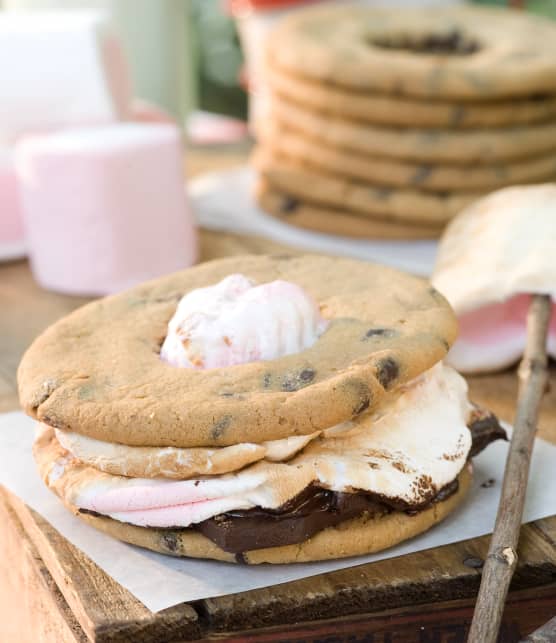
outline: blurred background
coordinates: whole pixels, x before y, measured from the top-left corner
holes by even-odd
[[[543,86],[520,103],[521,95],[507,96],[501,109],[511,116],[484,121],[474,135],[477,140],[487,131],[512,140],[509,128],[525,123],[525,137],[533,145],[503,164],[488,162],[481,147],[479,158],[434,156],[434,150],[390,158],[394,145],[387,152],[333,144],[293,123],[294,138],[287,128],[270,140],[284,123],[271,115],[272,76],[263,64],[271,30],[289,12],[324,3],[343,4],[344,0],[0,0],[0,262],[29,257],[34,277],[44,289],[75,295],[103,295],[217,255],[243,251],[269,251],[269,240],[291,246],[382,261],[419,274],[429,274],[434,260],[435,241],[456,209],[445,190],[460,204],[486,190],[511,184],[515,173],[525,182],[551,178],[556,160],[556,144],[546,134],[556,130],[556,92]],[[312,109],[304,104],[309,84],[287,104],[311,119],[325,117],[323,131],[338,120],[361,132],[380,130],[403,141],[418,126],[424,133],[466,139],[465,127],[433,118],[441,101],[461,116],[468,108],[438,95],[414,103],[428,114],[424,122],[397,120],[374,114],[329,114],[329,97]],[[327,200],[325,210],[321,193],[292,194],[291,176],[310,167],[312,177],[328,183],[332,166],[319,165],[322,155],[346,154],[359,168],[334,167],[332,173],[365,196],[364,203]],[[474,3],[513,7],[521,22],[526,11],[556,18],[556,0],[478,0]],[[393,12],[409,7],[462,5],[465,0],[350,0],[366,6],[382,6]],[[383,203],[385,195],[416,198],[422,209],[411,202],[411,212],[394,212]],[[431,164],[451,180],[414,187],[413,178],[427,182]],[[283,157],[305,144],[322,146],[304,153],[284,170]],[[498,101],[475,97],[474,111],[500,110]],[[266,240],[257,246],[246,246],[247,235]],[[284,154],[277,149],[283,138],[293,144]],[[518,155],[531,157],[533,165],[512,160]],[[312,180],[302,180],[300,189],[313,185]],[[232,235],[246,235],[239,246]],[[385,96],[396,106],[400,96]],[[390,169],[402,167],[403,179]],[[352,106],[352,96],[341,105]],[[484,166],[475,172],[474,161]]]
[[[246,56],[255,67],[264,35],[269,26],[279,17],[296,6],[309,3],[294,0],[0,0],[0,9],[102,8],[110,11],[124,45],[132,75],[134,95],[161,106],[185,125],[192,114],[193,134],[199,121],[197,111],[227,115],[242,120],[247,118],[248,106],[246,90],[250,82],[245,63]],[[475,0],[476,4],[524,7],[528,11],[556,18],[556,0]],[[404,6],[432,4],[457,4],[456,0],[399,0],[386,4]],[[381,4],[377,1],[367,0],[366,4]]]

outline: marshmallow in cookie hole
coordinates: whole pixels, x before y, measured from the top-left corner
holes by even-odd
[[[313,298],[299,286],[289,281],[278,280],[258,285],[243,274],[232,274],[213,286],[194,290],[184,295],[168,325],[168,333],[161,347],[161,359],[175,366],[190,368],[215,368],[262,360],[268,360],[300,352],[312,346],[330,323],[320,315],[319,308]]]

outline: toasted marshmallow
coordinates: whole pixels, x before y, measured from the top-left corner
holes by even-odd
[[[293,436],[279,440],[268,441],[260,444],[244,443],[218,448],[137,447],[133,447],[106,442],[76,433],[55,429],[56,437],[63,448],[80,461],[106,473],[130,477],[186,479],[201,475],[217,475],[239,470],[248,465],[263,459],[277,462],[289,459],[319,435],[319,432],[301,436]]]
[[[49,457],[43,476],[67,502],[81,508],[98,512],[124,522],[151,527],[187,526],[233,509],[265,508],[276,509],[295,497],[310,484],[341,492],[367,491],[403,504],[418,506],[431,500],[441,488],[455,479],[464,467],[471,447],[471,435],[467,425],[470,411],[465,380],[449,367],[438,365],[414,381],[377,414],[363,416],[326,436],[319,436],[286,464],[262,460],[238,472],[184,481],[157,479],[135,479],[106,474],[71,458],[59,444],[56,458]],[[38,440],[46,443],[53,438],[53,430],[46,426]],[[43,448],[36,448],[36,456],[40,459]]]
[[[467,208],[453,220],[441,240],[432,283],[450,302],[460,321],[460,335],[446,361],[462,372],[490,371],[506,367],[517,361],[524,351],[526,331],[526,314],[530,293],[548,294],[556,301],[556,183],[532,186],[506,188],[495,192]],[[556,327],[553,317],[549,341],[549,351],[556,358]]]
[[[295,284],[280,280],[260,285],[240,274],[232,274],[213,286],[194,290],[186,294],[179,303],[176,311],[168,325],[168,332],[161,349],[161,358],[174,366],[197,369],[224,367],[255,361],[272,359],[299,352],[311,346],[324,331],[329,323],[320,316],[319,309],[311,297]]]

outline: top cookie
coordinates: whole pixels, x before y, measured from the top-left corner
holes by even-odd
[[[268,52],[272,65],[289,73],[302,75],[311,80],[321,81],[358,90],[372,90],[391,94],[424,97],[478,100],[545,93],[556,90],[556,24],[548,20],[511,10],[470,7],[451,7],[396,11],[359,6],[315,6],[293,13],[282,21],[270,36]]]
[[[387,392],[414,378],[443,358],[455,338],[457,325],[452,311],[445,299],[425,281],[382,266],[345,259],[314,256],[246,256],[217,260],[141,285],[129,291],[88,304],[50,327],[29,348],[18,369],[19,396],[26,412],[49,425],[107,441],[136,446],[225,446],[243,442],[256,442],[312,433],[376,407]],[[160,359],[160,348],[179,299],[190,290],[215,284],[231,273],[240,273],[260,284],[279,279],[296,283],[315,299],[324,318],[331,320],[327,329],[309,349],[277,359],[203,370],[173,367]]]

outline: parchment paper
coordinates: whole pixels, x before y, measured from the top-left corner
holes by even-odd
[[[278,566],[266,565],[251,567],[216,562],[172,558],[122,543],[88,526],[72,515],[43,484],[36,471],[31,453],[31,447],[34,434],[34,421],[18,412],[0,415],[0,482],[46,518],[59,532],[86,554],[106,572],[138,598],[150,611],[158,611],[182,602],[218,596],[273,585],[330,571],[452,543],[491,532],[494,522],[507,447],[507,443],[495,442],[475,459],[475,477],[473,490],[468,500],[449,518],[429,532],[382,553],[331,562]],[[534,450],[524,520],[528,522],[556,513],[556,447],[537,439]],[[491,478],[495,485],[485,488],[480,485]]]
[[[199,223],[202,227],[235,233],[256,235],[305,250],[380,262],[422,276],[427,276],[431,274],[435,258],[437,245],[437,241],[368,241],[336,236],[301,229],[284,223],[262,211],[254,202],[252,196],[255,177],[253,172],[247,165],[237,168],[207,173],[191,180],[188,185],[191,202]]]

